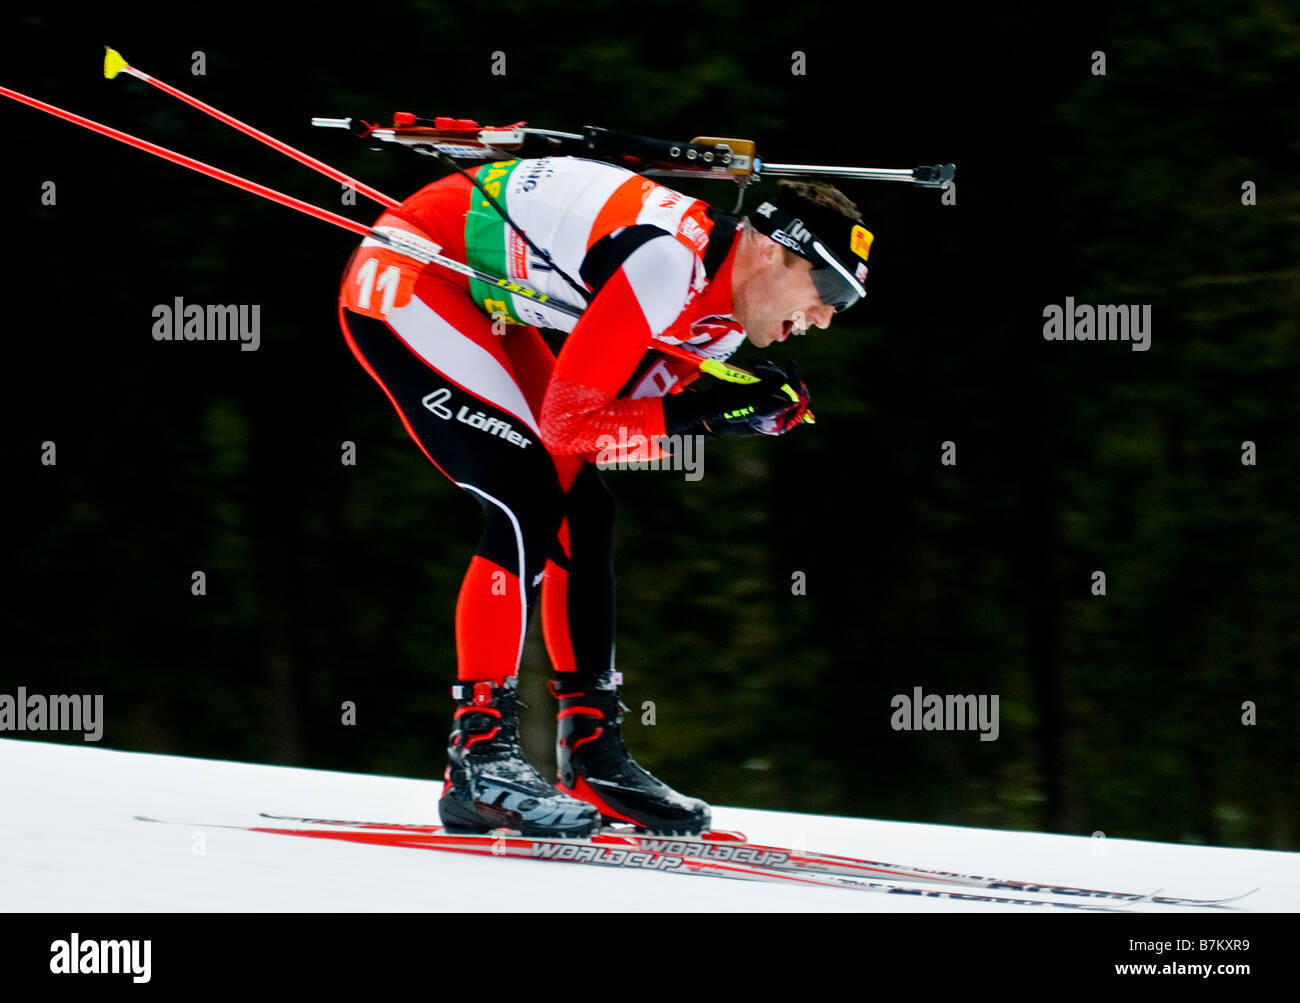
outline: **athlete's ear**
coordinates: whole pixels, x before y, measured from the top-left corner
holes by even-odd
[[[771,264],[781,256],[782,248],[778,243],[765,235],[755,233],[757,241],[760,258],[764,264]]]

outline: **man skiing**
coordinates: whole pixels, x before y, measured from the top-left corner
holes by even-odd
[[[348,346],[389,398],[410,435],[432,464],[482,505],[486,525],[459,592],[456,614],[458,685],[439,815],[448,830],[480,832],[507,827],[528,835],[585,836],[605,821],[625,822],[657,834],[697,834],[711,823],[708,805],[673,790],[634,763],[621,738],[620,674],[614,667],[613,502],[592,460],[617,446],[620,459],[658,459],[663,436],[782,435],[804,419],[810,399],[802,380],[766,363],[756,368],[757,382],[682,391],[699,373],[693,364],[653,351],[653,344],[679,345],[704,358],[727,359],[745,339],[760,349],[808,326],[827,328],[834,313],[862,298],[871,238],[853,204],[830,185],[791,182],[744,221],[612,164],[567,157],[492,163],[436,181],[380,217],[374,227],[544,294],[530,297],[410,259],[378,239],[366,238],[348,263],[340,292],[340,321]],[[516,680],[528,618],[539,604],[552,669],[551,692],[558,700],[558,785],[552,786],[528,764],[519,745]],[[538,326],[569,332],[557,358],[542,339]],[[546,296],[585,307],[579,319],[546,306]]]

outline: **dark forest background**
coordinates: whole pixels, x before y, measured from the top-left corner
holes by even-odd
[[[903,167],[954,160],[958,204],[903,185],[844,183],[875,233],[869,300],[834,325],[771,350],[778,363],[799,360],[819,421],[781,439],[714,444],[699,483],[672,472],[608,472],[618,502],[619,648],[632,752],[669,783],[721,805],[1244,846],[1300,849],[1300,529],[1300,144],[1300,5],[1284,0],[1188,0],[1053,10],[1045,6],[789,5],[781,12],[735,2],[640,7],[626,2],[403,2],[343,9],[105,9],[83,15],[5,12],[3,84],[369,222],[378,208],[340,206],[340,187],[136,81],[101,77],[103,43],[139,67],[401,198],[438,174],[432,162],[308,126],[313,114],[383,120],[397,109],[574,130],[586,123],[666,138],[750,136],[771,161]],[[479,533],[479,508],[428,465],[339,336],[334,301],[353,236],[7,101],[0,105],[0,213],[7,247],[3,456],[8,533],[0,692],[104,693],[107,748],[439,778],[450,718],[455,594]],[[187,302],[261,304],[262,347],[154,342],[151,308],[180,296]],[[1152,347],[1044,341],[1042,309],[1065,300],[1152,306]],[[891,730],[891,696],[924,692],[1000,694],[1001,736]],[[552,768],[553,718],[540,635],[526,649],[524,729],[535,763]],[[679,185],[730,210],[731,185]],[[208,595],[190,595],[192,571],[207,572]],[[344,440],[357,443],[357,466],[339,463]],[[57,466],[40,464],[42,442],[57,443]],[[956,443],[957,466],[939,463],[944,440]],[[357,702],[357,725],[340,724],[346,700]],[[40,204],[45,181],[57,183],[57,205]],[[1242,205],[1243,182],[1256,183],[1258,205]],[[639,723],[645,700],[656,703],[657,724]],[[206,54],[206,76],[190,75],[195,50]],[[1257,704],[1258,723],[1242,725],[1243,701]]]

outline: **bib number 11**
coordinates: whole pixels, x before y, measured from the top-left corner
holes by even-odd
[[[377,258],[371,257],[358,268],[355,279],[359,286],[357,301],[361,310],[370,310],[373,292],[377,289],[381,295],[379,313],[384,316],[393,307],[402,270],[396,265],[387,266],[376,278],[379,263]]]

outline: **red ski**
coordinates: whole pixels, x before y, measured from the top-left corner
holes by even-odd
[[[307,819],[308,828],[185,822],[135,815],[138,821],[173,824],[362,843],[377,845],[539,861],[563,862],[717,877],[985,903],[1095,911],[1124,911],[1111,906],[1037,898],[1020,898],[882,882],[850,874],[793,872],[762,864],[713,859],[707,856],[676,854],[642,847],[641,836],[604,831],[583,840],[524,836],[503,832],[480,835],[447,833],[440,826],[342,822]],[[741,840],[724,838],[713,845],[731,844],[735,850],[755,848]],[[706,840],[686,840],[692,844],[710,845]]]
[[[1157,893],[1116,892],[1049,883],[984,877],[752,843],[740,831],[709,830],[694,838],[653,836],[622,828],[608,827],[592,840],[616,838],[637,849],[720,863],[757,866],[782,873],[875,879],[880,878],[982,889],[1099,899],[1128,904],[1144,903],[1196,907],[1222,907],[1253,894],[1257,889],[1223,899],[1203,899],[1162,896]],[[394,832],[443,834],[442,826],[315,819],[261,813],[262,817],[276,821]]]

